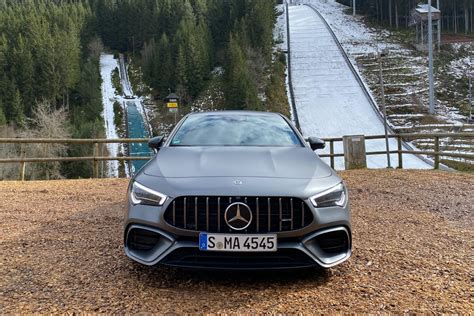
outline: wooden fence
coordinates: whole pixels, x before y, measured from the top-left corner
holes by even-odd
[[[457,139],[474,139],[474,133],[470,132],[465,133],[412,133],[388,135],[389,138],[397,138],[397,149],[388,151],[390,154],[398,154],[398,168],[403,169],[403,154],[423,155],[433,157],[433,163],[434,169],[440,169],[440,161],[442,156],[447,157],[474,160],[474,146],[473,149],[473,153],[457,153],[440,151],[440,139],[444,138]],[[404,149],[404,141],[414,139],[432,139],[434,142],[434,151],[420,150],[408,150]],[[334,143],[343,141],[342,137],[338,138],[327,138],[323,139],[329,144],[330,154],[321,154],[320,157],[326,157],[330,158],[330,164],[333,169],[335,165],[335,157],[344,157],[344,153],[334,153]],[[385,139],[385,135],[376,135],[372,136],[365,136],[365,140],[372,140]],[[387,150],[379,151],[366,152],[366,155],[387,155]]]
[[[99,144],[106,144],[117,143],[121,144],[140,143],[146,143],[149,139],[37,139],[15,138],[0,138],[0,144],[88,144],[93,146],[93,156],[81,157],[50,157],[46,158],[36,157],[26,157],[22,154],[20,157],[10,158],[0,158],[0,164],[7,163],[19,163],[19,180],[25,180],[25,167],[27,163],[56,162],[91,161],[93,165],[93,178],[99,178],[99,162],[104,161],[118,161],[149,160],[151,157],[121,157],[99,156]],[[413,134],[403,134],[389,135],[390,138],[396,138],[398,145],[396,150],[390,150],[389,154],[397,154],[399,163],[397,168],[403,168],[403,154],[425,155],[433,158],[434,169],[439,169],[441,157],[445,157],[460,158],[470,160],[474,160],[474,148],[472,153],[457,153],[440,151],[440,139],[446,138],[455,139],[474,139],[474,133],[469,132],[465,133],[447,133]],[[404,140],[411,140],[414,139],[434,139],[434,151],[408,150],[404,149]],[[344,153],[335,153],[335,143],[344,141],[342,137],[339,138],[328,138],[324,139],[329,145],[330,154],[321,154],[320,157],[326,157],[330,158],[330,164],[334,169],[336,157],[344,157]],[[376,135],[374,136],[365,136],[366,141],[384,139],[386,135]],[[374,151],[365,153],[367,155],[386,155],[388,151]]]

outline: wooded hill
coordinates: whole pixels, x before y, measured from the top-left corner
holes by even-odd
[[[356,7],[358,12],[365,14],[389,25],[393,27],[408,27],[412,11],[420,3],[427,3],[427,1],[411,0],[356,0]],[[439,1],[442,14],[442,27],[444,31],[456,33],[466,32],[474,32],[474,0],[432,0],[432,6],[436,7]],[[341,3],[352,7],[352,0],[337,0]]]
[[[225,69],[225,95],[230,107],[259,109],[265,107],[257,96],[264,94],[272,80],[267,80],[272,63],[273,29],[276,16],[275,1],[229,0],[142,0],[131,1],[99,0],[65,1],[29,0],[20,2],[6,1],[0,2],[0,66],[2,70],[0,77],[0,125],[8,122],[21,126],[25,125],[25,116],[29,117],[36,102],[46,100],[56,105],[79,106],[82,112],[91,102],[90,91],[96,91],[98,86],[90,87],[89,83],[97,84],[97,61],[95,37],[100,36],[105,46],[113,50],[129,53],[140,60],[147,83],[161,95],[167,94],[169,89],[180,92],[187,101],[199,96],[213,68],[219,65]],[[93,104],[86,112],[97,114],[99,104]]]
[[[42,103],[41,113],[61,111],[68,115],[56,115],[66,120],[57,123],[61,128],[51,130],[68,132],[61,135],[42,135],[50,137],[63,137],[92,138],[103,137],[102,106],[100,88],[99,57],[104,45],[109,52],[121,52],[131,57],[134,62],[142,67],[145,82],[153,88],[154,94],[164,98],[170,89],[179,93],[188,104],[202,93],[214,69],[224,69],[220,80],[227,109],[271,110],[289,114],[284,81],[285,58],[281,53],[273,52],[273,31],[276,17],[275,0],[37,0],[0,0],[0,127],[10,125],[9,133],[2,132],[3,136],[31,135],[22,132],[39,128],[44,125],[35,116],[37,104]],[[90,176],[89,164],[63,164],[60,172],[51,172],[69,177]],[[67,154],[82,156],[89,154],[91,150],[82,146],[70,146]]]
[[[273,38],[273,30],[276,16],[275,1],[233,0],[152,0],[124,1],[103,0],[95,2],[94,6],[97,17],[98,29],[105,45],[113,49],[130,52],[134,56],[139,57],[146,81],[154,89],[155,95],[166,96],[169,90],[175,91],[188,102],[197,97],[205,86],[215,66],[221,66],[225,69],[224,84],[226,103],[229,108],[242,109],[262,109],[266,107],[257,96],[266,94],[267,86],[272,82],[266,78],[271,74]],[[287,108],[279,107],[287,114]]]

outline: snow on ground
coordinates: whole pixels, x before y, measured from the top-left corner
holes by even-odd
[[[116,127],[114,121],[114,114],[113,105],[115,101],[115,89],[112,82],[112,72],[118,65],[112,54],[102,54],[100,58],[100,72],[102,80],[102,87],[101,85],[103,109],[102,115],[105,123],[106,139],[114,139],[119,138],[117,134]],[[118,177],[118,169],[119,165],[118,161],[108,161],[107,165],[108,169],[108,177]],[[107,144],[107,148],[110,156],[117,156],[119,148],[119,144]]]
[[[389,33],[381,32],[367,27],[362,21],[360,16],[355,17],[347,14],[344,12],[348,7],[336,2],[335,0],[299,0],[298,3],[305,3],[314,5],[327,21],[346,51],[349,56],[375,53],[386,48],[395,49],[401,49],[401,46],[386,43],[385,39]]]
[[[285,51],[287,48],[287,38],[286,17],[286,5],[277,5],[277,8],[278,14],[276,26],[274,30],[274,34],[273,35],[276,42],[278,43],[275,48]]]
[[[459,59],[453,60],[448,66],[449,69],[451,73],[456,79],[460,79],[465,78],[470,74],[474,77],[474,56],[469,56],[471,57],[467,57]]]
[[[313,5],[326,19],[343,46],[356,70],[361,74],[365,85],[369,87],[372,96],[380,103],[381,99],[378,72],[378,63],[374,55],[381,50],[388,49],[389,55],[383,59],[383,66],[387,107],[389,114],[396,114],[389,116],[390,126],[402,132],[436,132],[436,129],[419,129],[428,122],[433,121],[450,124],[450,128],[444,132],[459,131],[459,126],[465,125],[466,115],[459,109],[460,100],[465,97],[463,92],[459,92],[459,85],[449,79],[463,80],[469,67],[472,67],[472,59],[474,48],[474,44],[452,44],[455,52],[459,57],[445,67],[437,70],[435,86],[440,96],[436,103],[436,116],[427,115],[428,101],[428,65],[427,56],[402,45],[397,37],[384,30],[368,27],[362,15],[354,17],[348,13],[348,7],[340,4],[333,0],[298,0],[297,3],[307,3]],[[423,149],[415,139],[410,145]]]
[[[306,6],[290,6],[290,39],[292,52],[292,65],[293,83],[297,108],[302,131],[305,136],[332,137],[340,137],[344,135],[384,135],[383,125],[346,62],[336,43],[324,23],[312,9]],[[430,168],[432,167],[415,156],[411,155],[404,155],[404,168]],[[368,167],[373,168],[382,168],[387,167],[386,156],[368,156]],[[367,151],[385,151],[385,140],[371,140],[366,142]],[[344,169],[344,162],[342,158],[336,158],[336,169]],[[335,147],[336,153],[343,153],[342,143],[338,142]],[[397,145],[395,140],[390,140],[390,149],[396,149]],[[398,164],[396,155],[392,155],[392,165]],[[360,34],[356,30],[353,34]]]

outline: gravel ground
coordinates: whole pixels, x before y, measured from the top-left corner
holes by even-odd
[[[34,182],[0,182],[0,313],[59,312],[148,312],[171,313],[218,312],[230,313],[267,312],[361,312],[419,312],[472,313],[474,309],[474,268],[473,264],[474,234],[473,228],[474,176],[465,174],[413,171],[383,171],[342,172],[350,190],[353,213],[354,255],[348,262],[328,270],[306,270],[298,272],[248,273],[218,273],[187,271],[158,267],[144,267],[126,258],[122,246],[122,221],[127,180],[93,180]]]

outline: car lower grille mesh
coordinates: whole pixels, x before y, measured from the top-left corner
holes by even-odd
[[[316,266],[315,261],[299,250],[293,249],[280,249],[276,252],[262,253],[248,253],[210,252],[200,251],[196,248],[181,248],[174,251],[163,259],[162,264],[181,267],[202,268],[246,269],[260,269],[305,267]]]
[[[331,255],[347,252],[349,247],[349,242],[347,234],[343,231],[335,231],[333,232],[325,233],[315,238],[315,239],[319,246],[321,250],[327,254]]]
[[[147,251],[152,250],[159,241],[160,235],[151,231],[143,229],[137,228],[133,228],[129,233],[127,240],[127,245],[131,250],[142,251]]]
[[[313,220],[313,216],[310,209],[303,200],[297,198],[283,197],[227,197],[205,196],[188,196],[176,198],[167,208],[164,216],[167,223],[177,228],[194,231],[203,231],[213,233],[224,233],[228,232],[237,233],[250,233],[283,232],[297,230],[308,226]],[[226,223],[224,214],[228,206],[236,202],[246,203],[252,212],[252,219],[251,224],[244,230],[236,231],[230,228]]]

